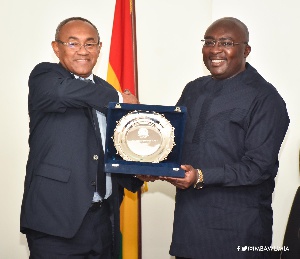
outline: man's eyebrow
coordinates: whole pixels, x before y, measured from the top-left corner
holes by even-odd
[[[67,39],[70,40],[77,40],[78,42],[79,39],[77,37],[71,36]]]
[[[219,40],[234,40],[230,37],[221,37],[223,38],[219,38]]]
[[[220,40],[234,40],[230,37],[223,37],[216,39],[214,37],[210,36],[205,36],[204,39]]]
[[[74,36],[71,36],[67,39],[70,40],[74,40],[79,41],[79,38],[78,38]],[[92,41],[90,40],[97,41],[95,38],[91,37],[89,38],[87,38],[86,41]]]
[[[96,39],[92,37],[88,38],[87,37],[86,41],[91,41],[92,40],[98,42],[98,39]]]

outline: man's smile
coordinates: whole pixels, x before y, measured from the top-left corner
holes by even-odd
[[[211,59],[211,64],[214,66],[218,66],[223,64],[226,60],[224,59]]]

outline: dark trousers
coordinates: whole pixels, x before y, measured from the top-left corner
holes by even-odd
[[[85,217],[80,228],[74,237],[69,239],[50,235],[32,230],[27,230],[26,235],[30,252],[30,259],[64,259],[68,258],[85,259],[112,259],[112,228],[109,216],[109,206],[105,202],[101,207],[97,206],[97,207],[90,208]]]

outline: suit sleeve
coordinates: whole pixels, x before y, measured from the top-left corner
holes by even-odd
[[[289,124],[289,119],[284,101],[282,99],[279,95],[274,94],[272,95],[264,96],[256,100],[249,111],[248,117],[249,117],[247,130],[244,141],[244,153],[239,162],[233,163],[225,163],[223,167],[202,168],[206,185],[207,184],[228,186],[251,185],[259,184],[271,177],[275,177],[278,167],[278,154]]]
[[[113,87],[103,80],[100,81],[96,84],[72,78],[70,73],[57,64],[45,63],[41,63],[34,68],[29,78],[29,105],[30,110],[41,110],[44,112],[63,112],[68,108],[76,108],[91,107],[97,109],[95,110],[103,111],[110,101],[117,101],[119,100],[117,92]]]
[[[138,191],[143,184],[143,181],[139,180],[139,179],[132,176],[133,175],[120,174],[116,174],[117,181],[120,186],[127,189],[128,190],[132,192],[134,192]]]

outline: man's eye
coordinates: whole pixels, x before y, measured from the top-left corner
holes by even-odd
[[[233,44],[233,42],[231,41],[220,41],[220,45],[224,47],[231,47]]]
[[[71,47],[75,47],[79,46],[79,43],[77,42],[70,42],[67,44]]]
[[[88,47],[92,47],[96,45],[93,43],[86,43],[85,46]]]
[[[214,46],[215,42],[213,41],[205,41],[205,46]]]

